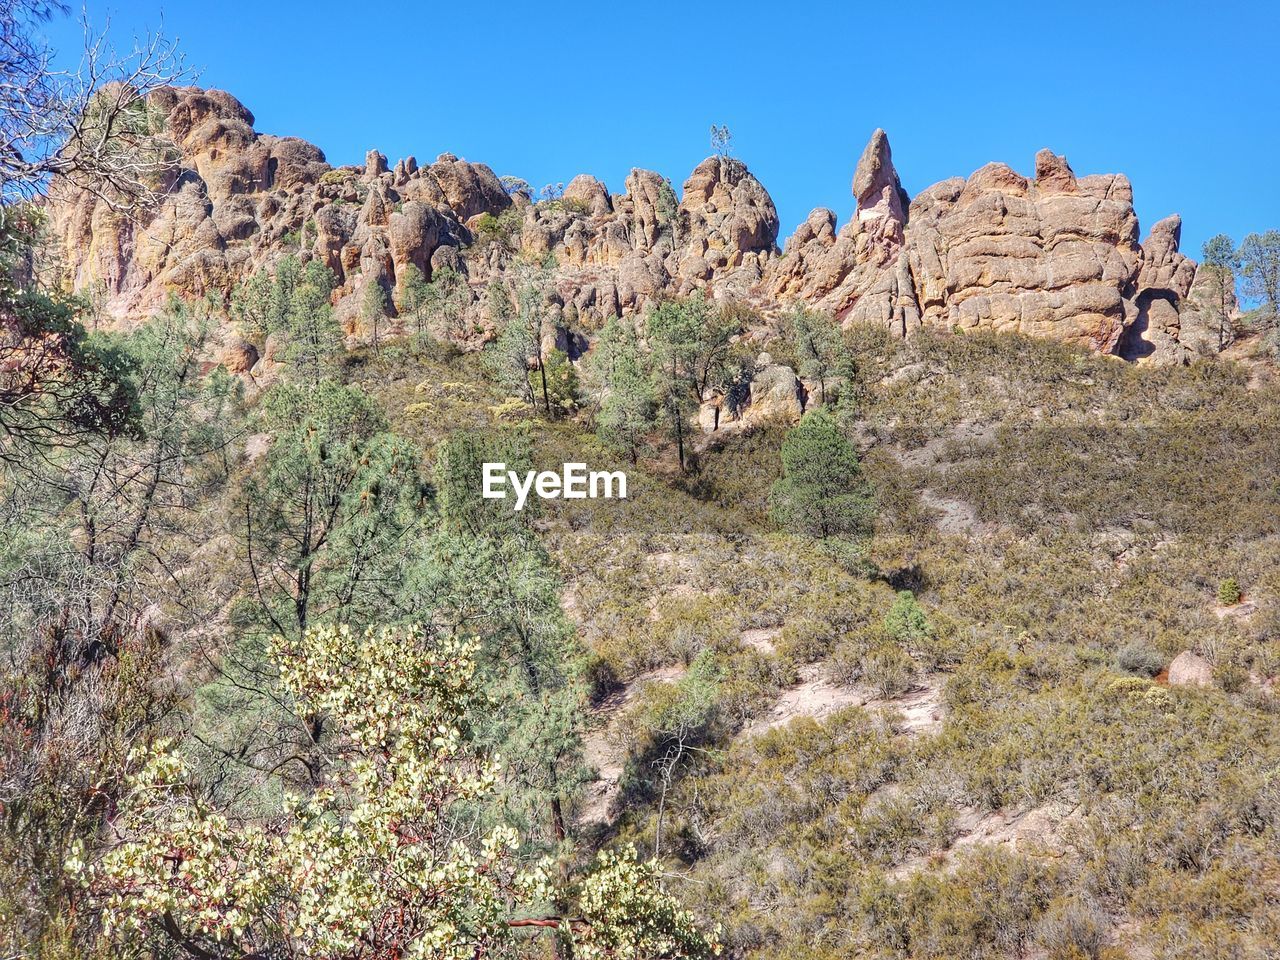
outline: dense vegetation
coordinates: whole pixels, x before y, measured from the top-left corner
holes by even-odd
[[[1280,750],[1274,680],[1280,672],[1280,391],[1272,358],[1277,236],[1218,243],[1209,262],[1253,291],[1257,352],[1183,367],[1136,366],[1021,337],[922,331],[905,342],[798,308],[779,318],[699,296],[656,303],[641,317],[607,323],[580,363],[562,351],[544,264],[526,263],[483,293],[493,338],[480,351],[462,306],[473,294],[455,270],[408,276],[392,302],[372,283],[357,318],[368,336],[352,350],[330,305],[334,279],[319,263],[286,256],[221,300],[172,302],[133,332],[87,332],[89,304],[42,287],[32,268],[37,209],[14,202],[0,220],[0,307],[5,333],[0,405],[0,955],[29,957],[188,956],[193,958],[475,956],[964,958],[1268,958],[1280,940]],[[520,470],[577,462],[629,471],[628,499],[533,502],[524,512],[479,496],[480,464],[500,460]],[[808,409],[796,423],[741,420],[755,369],[782,362],[805,378]],[[254,376],[234,376],[209,360],[230,328],[264,356]],[[704,433],[697,413],[712,392],[730,415]],[[476,236],[511,237],[518,223],[479,223]]]
[[[359,956],[360,930],[377,928],[386,944],[458,923],[447,896],[428,902],[373,879],[386,870],[445,870],[487,914],[470,914],[467,942],[537,946],[507,922],[557,925],[582,954],[617,937],[678,937],[694,953],[706,942],[628,850],[659,857],[674,891],[739,954],[950,956],[1263,956],[1276,935],[1277,742],[1272,694],[1280,456],[1273,432],[1280,396],[1266,367],[1140,368],[1021,338],[922,334],[905,343],[856,329],[828,349],[845,371],[798,425],[684,434],[662,415],[704,383],[742,376],[742,318],[693,299],[663,306],[668,347],[649,351],[621,324],[604,332],[583,386],[561,380],[562,400],[502,374],[502,339],[479,356],[444,349],[429,332],[448,299],[429,289],[423,328],[390,326],[383,342],[348,354],[327,312],[325,275],[287,260],[233,298],[234,318],[251,337],[276,336],[280,367],[265,391],[198,363],[220,308],[176,302],[135,334],[88,337],[84,349],[113,358],[129,428],[101,429],[9,468],[4,554],[6,672],[4,916],[8,949],[53,957],[174,943],[191,955],[241,956],[288,940],[292,953]],[[449,837],[500,836],[512,868],[481,868],[483,895],[458,867],[378,846],[359,853],[360,883],[321,941],[306,932],[338,883],[271,868],[226,888],[227,862],[342,861],[317,828],[330,817],[377,824],[403,781],[393,758],[362,766],[359,700],[313,682],[382,670],[446,640],[466,644],[440,661],[476,680],[457,703],[421,698],[438,683],[426,674],[404,696],[449,716],[460,744],[425,816]],[[572,459],[631,471],[630,500],[555,501],[518,515],[476,497],[480,462],[547,467]],[[613,928],[587,911],[640,882],[657,927]],[[151,859],[200,834],[187,865],[200,896],[175,890]],[[1213,664],[1212,688],[1169,687],[1166,667],[1184,649]],[[791,324],[768,346],[798,364],[814,354]],[[493,291],[521,324],[521,289]],[[594,868],[596,849],[623,852]]]

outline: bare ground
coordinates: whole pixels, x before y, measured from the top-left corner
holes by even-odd
[[[958,834],[947,848],[908,858],[887,873],[889,879],[899,881],[922,869],[945,872],[955,868],[958,854],[978,845],[1002,845],[1011,849],[1030,848],[1044,855],[1059,856],[1064,854],[1063,826],[1079,815],[1079,806],[1061,802],[1053,802],[1024,810],[1007,810],[984,812],[972,807],[961,808],[957,824]]]
[[[895,711],[902,716],[902,732],[912,735],[933,731],[941,724],[943,713],[941,699],[942,679],[936,676],[924,678],[903,695],[885,699],[864,686],[844,686],[833,683],[825,674],[825,664],[813,664],[801,669],[801,682],[782,692],[770,713],[743,729],[743,736],[753,736],[801,717],[820,719],[848,706]]]
[[[625,710],[638,696],[649,683],[669,683],[678,681],[687,670],[683,663],[659,668],[637,676],[600,702],[591,712],[590,727],[583,739],[584,759],[589,767],[597,771],[598,779],[587,786],[583,804],[578,815],[579,824],[604,824],[610,822],[612,805],[619,792],[626,752],[625,745],[618,741],[618,722]]]

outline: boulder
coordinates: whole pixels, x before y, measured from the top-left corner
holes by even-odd
[[[750,402],[743,420],[753,425],[773,422],[789,424],[798,421],[803,414],[802,387],[794,371],[789,366],[770,363],[757,369],[750,385]]]
[[[230,341],[223,349],[220,360],[222,366],[229,372],[235,374],[248,373],[259,360],[259,353],[257,348],[251,343],[242,339],[237,338]]]
[[[1196,686],[1203,687],[1213,685],[1213,667],[1208,661],[1188,649],[1177,655],[1168,668],[1168,681],[1171,686]]]
[[[581,204],[589,215],[595,217],[607,216],[612,210],[612,202],[604,184],[589,174],[581,174],[573,178],[565,189],[562,196],[565,201]]]

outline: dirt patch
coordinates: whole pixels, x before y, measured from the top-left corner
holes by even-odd
[[[980,535],[995,530],[995,525],[981,521],[976,507],[966,501],[943,496],[930,489],[921,489],[920,498],[923,504],[938,514],[935,525],[939,532],[945,535],[960,536]]]
[[[743,645],[757,650],[764,654],[770,655],[775,652],[775,641],[782,629],[778,627],[746,629],[740,635],[740,639]]]
[[[742,735],[754,736],[803,716],[820,719],[848,706],[895,711],[902,717],[901,732],[916,735],[934,730],[941,724],[943,715],[941,698],[942,677],[929,677],[899,697],[883,698],[867,687],[837,685],[827,678],[825,664],[813,664],[802,668],[800,682],[782,693],[769,713],[745,728]]]
[[[1245,600],[1229,606],[1218,603],[1213,604],[1212,611],[1219,620],[1229,618],[1245,620],[1251,617],[1257,610],[1256,602]]]
[[[1033,845],[1045,851],[1059,853],[1064,849],[1061,833],[1062,825],[1078,814],[1079,806],[1060,802],[1056,802],[1022,811],[981,812],[973,808],[963,808],[958,826],[960,831],[949,850],[955,852],[981,844],[1003,844],[1015,849],[1021,846]]]
[[[677,682],[688,670],[682,663],[655,669],[640,675],[616,690],[598,704],[590,713],[588,730],[583,739],[583,754],[586,765],[597,772],[597,779],[586,786],[584,800],[578,815],[579,824],[606,824],[610,822],[613,803],[620,789],[620,780],[625,768],[625,745],[619,742],[618,732],[619,722],[626,709],[636,700],[647,684]]]
[[[902,465],[909,468],[944,468],[962,457],[977,455],[983,446],[993,443],[997,435],[997,424],[965,419],[957,423],[940,436],[932,438],[922,445],[898,454],[897,458]]]
[[[956,867],[959,853],[980,845],[1002,845],[1011,849],[1028,848],[1043,855],[1061,856],[1066,848],[1063,839],[1063,827],[1080,815],[1080,806],[1061,802],[1054,802],[1025,810],[985,812],[972,807],[960,808],[957,826],[958,834],[946,849],[910,857],[886,873],[890,880],[900,881],[923,869],[947,872]]]
[[[897,712],[901,717],[900,731],[912,735],[931,733],[941,726],[944,714],[942,700],[943,677],[930,676],[900,696],[891,699],[873,698],[862,704],[867,709],[883,709]]]

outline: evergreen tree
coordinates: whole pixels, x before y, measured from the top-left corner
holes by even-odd
[[[611,319],[601,332],[595,347],[590,355],[592,374],[598,382],[602,397],[596,419],[597,433],[605,443],[625,453],[634,465],[644,445],[645,437],[655,424],[655,407],[651,380],[646,373],[634,332],[616,319]]]
[[[250,337],[261,340],[273,337],[281,343],[281,352],[294,377],[314,385],[331,374],[342,349],[343,336],[329,300],[337,280],[329,269],[315,259],[303,266],[295,256],[286,256],[279,261],[271,273],[259,272],[234,291],[232,297],[232,314],[245,328]]]
[[[827,402],[827,383],[834,376],[840,376],[851,361],[838,324],[829,316],[809,309],[797,304],[786,317],[788,332],[798,363],[798,372],[802,378],[819,381],[819,400],[824,406]],[[845,391],[852,387],[846,383]]]
[[[1241,244],[1238,255],[1246,295],[1260,303],[1268,324],[1275,322],[1275,318],[1280,317],[1280,231],[1270,230],[1260,234],[1256,233],[1248,235]]]
[[[682,471],[687,469],[685,436],[688,422],[699,406],[708,387],[716,383],[726,368],[732,336],[737,332],[736,325],[717,315],[703,296],[694,295],[681,300],[664,301],[651,308],[647,318],[647,329],[651,348],[650,367],[655,399],[665,416],[672,438],[676,442],[678,461]]]
[[[547,355],[543,371],[546,381],[546,386],[549,409],[555,417],[562,417],[570,414],[578,407],[579,387],[576,369],[566,353],[558,349],[553,349]]]
[[[268,694],[274,677],[265,646],[271,634],[299,638],[311,625],[341,621],[361,625],[405,620],[421,606],[405,586],[425,533],[425,485],[419,473],[420,454],[409,442],[390,433],[378,405],[357,388],[322,379],[318,384],[282,382],[264,397],[261,428],[275,437],[257,470],[249,477],[234,509],[250,594],[236,606],[234,642],[217,662],[218,676],[197,692],[194,725],[209,777],[224,795],[261,793],[263,775],[289,783],[319,785],[331,759],[324,716],[297,713]]]
[[[491,285],[488,292],[489,312],[498,333],[490,351],[491,363],[496,379],[520,399],[535,406],[540,404],[547,417],[557,417],[561,410],[553,406],[547,366],[548,357],[544,347],[553,328],[552,315],[546,299],[546,290],[550,282],[550,275],[544,267],[524,264],[518,268],[514,297],[514,309],[510,295],[502,285]]]
[[[471,293],[464,276],[447,266],[436,271],[431,281],[427,280],[419,268],[410,263],[402,277],[399,311],[411,327],[410,332],[417,347],[425,346],[429,338],[434,337],[447,342],[456,342],[466,334],[466,309],[471,300]]]
[[[245,552],[263,616],[273,631],[294,637],[318,617],[362,624],[391,603],[394,584],[384,579],[406,530],[417,525],[424,488],[416,467],[420,456],[412,444],[390,432],[379,406],[358,388],[326,380],[314,386],[283,383],[266,395],[262,427],[276,436],[259,472],[247,481],[241,507]]]
[[[488,351],[488,358],[493,375],[500,385],[521,401],[533,405],[535,400],[534,380],[530,378],[534,355],[540,350],[540,345],[535,342],[513,308],[509,291],[500,281],[494,281],[489,287],[486,296],[489,315],[497,333],[494,341]]]
[[[375,353],[380,353],[380,335],[382,326],[386,318],[387,304],[387,298],[384,288],[374,279],[370,279],[366,284],[361,299],[360,316],[363,324],[369,330],[371,337],[371,343]]]
[[[442,445],[435,470],[442,531],[433,541],[433,550],[443,561],[417,572],[414,589],[427,595],[453,597],[455,617],[480,644],[479,662],[483,686],[505,709],[478,718],[478,737],[496,749],[504,761],[503,808],[545,843],[565,841],[569,829],[565,806],[587,775],[581,754],[586,690],[580,673],[583,651],[559,603],[558,581],[551,561],[530,527],[529,509],[516,514],[508,500],[481,499],[481,464],[500,461],[521,472],[529,465],[524,439],[518,435],[457,433]]]
[[[890,638],[909,652],[918,652],[931,639],[933,631],[926,614],[911,591],[903,590],[898,592],[894,602],[884,621],[884,628]]]
[[[1230,237],[1220,233],[1206,242],[1203,247],[1201,268],[1206,278],[1207,303],[1205,304],[1217,328],[1217,349],[1223,349],[1233,340],[1232,315],[1236,305],[1235,287],[1240,261]]]
[[[430,285],[422,271],[415,264],[409,264],[405,269],[401,278],[398,309],[401,316],[411,328],[409,332],[415,342],[422,342],[428,334],[428,323],[430,315],[431,300]]]
[[[788,433],[782,445],[783,476],[773,486],[770,497],[771,515],[778,524],[795,532],[819,539],[860,536],[868,531],[871,513],[871,495],[863,478],[855,450],[832,416],[822,408],[808,412]]]

